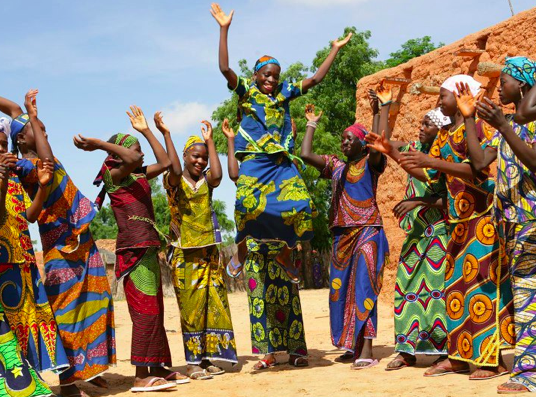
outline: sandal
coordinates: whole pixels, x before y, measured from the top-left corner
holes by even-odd
[[[177,384],[185,384],[190,382],[190,378],[181,374],[182,373],[176,372],[172,372],[163,379],[167,380],[171,382],[175,382]],[[175,379],[171,379],[174,377],[175,377]]]
[[[375,366],[379,364],[379,360],[371,358],[363,359],[359,358],[355,360],[351,366],[352,371],[353,370],[359,370],[369,368]],[[362,366],[356,365],[360,363],[366,363],[367,365]]]
[[[513,394],[526,393],[530,392],[528,388],[525,386],[519,383],[510,380],[510,381],[506,382],[502,384],[497,387],[497,393],[500,394]],[[510,386],[515,386],[515,389],[514,387]]]
[[[354,353],[350,351],[346,351],[346,352],[334,359],[336,360],[333,361],[340,362],[348,362],[353,361],[354,357]]]
[[[200,371],[195,371],[191,373],[188,375],[190,379],[197,380],[206,380],[213,379],[213,376],[204,369]]]
[[[292,358],[289,358],[289,364],[294,366],[295,367],[305,367],[309,366],[309,362],[308,362],[307,358],[303,357],[304,356],[299,356],[292,360]]]
[[[208,366],[204,369],[211,375],[221,375],[225,373],[226,371],[222,368],[212,364]]]
[[[276,256],[275,260],[278,265],[283,269],[287,277],[291,283],[298,285],[301,281],[300,275],[299,273],[299,269],[295,267],[288,267],[281,263]]]
[[[452,366],[448,367],[442,366],[443,362],[439,362],[428,369],[423,375],[425,377],[435,377],[453,374],[461,374],[470,372],[469,365],[464,366],[459,369],[455,369]]]
[[[235,262],[233,257],[232,256],[226,267],[226,272],[229,277],[234,278],[238,278],[242,272],[243,266],[244,265],[239,262]],[[236,273],[234,274],[232,273],[230,269],[234,270]]]
[[[403,356],[399,354],[399,355],[392,360],[387,366],[384,370],[389,371],[399,370],[403,368],[415,366],[416,364],[416,359],[413,355],[413,359],[407,359]],[[390,368],[390,365],[394,365],[395,363],[400,365],[392,366]]]
[[[164,378],[158,377],[153,377],[145,386],[137,387],[133,387],[129,390],[132,392],[146,392],[164,390],[175,388],[176,388],[176,384],[174,383],[167,382]],[[165,382],[164,384],[156,385],[155,384],[155,383],[161,381]]]
[[[253,369],[256,370],[262,370],[275,367],[275,366],[279,364],[275,361],[270,361],[266,359],[261,359],[254,365]]]
[[[496,372],[492,371],[487,371],[486,369],[482,368],[477,368],[477,369],[469,378],[469,380],[486,380],[496,378],[505,375],[509,374],[509,371],[507,370],[500,371],[500,370]],[[479,371],[483,371],[492,374],[489,376],[478,376],[474,374],[478,372]]]

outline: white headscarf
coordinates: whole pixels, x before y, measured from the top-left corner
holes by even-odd
[[[444,126],[449,124],[452,122],[451,121],[450,117],[446,116],[441,112],[440,108],[436,108],[430,111],[424,116],[428,116],[434,125],[435,125],[440,129]]]
[[[444,88],[454,93],[459,94],[457,89],[456,84],[465,83],[468,85],[471,92],[474,97],[480,92],[481,84],[472,77],[467,75],[460,74],[458,75],[452,76],[445,80],[441,86],[441,88]]]
[[[11,128],[11,120],[5,117],[0,117],[0,132],[1,132],[5,133],[8,137],[10,136]]]

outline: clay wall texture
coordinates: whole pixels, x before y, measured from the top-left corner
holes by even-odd
[[[356,100],[356,120],[370,127],[372,123],[372,115],[366,93],[371,88],[375,88],[382,79],[389,78],[411,79],[406,86],[394,86],[395,110],[398,106],[398,114],[391,115],[392,139],[405,141],[418,139],[418,132],[423,115],[437,105],[438,95],[419,93],[418,86],[439,87],[447,77],[457,74],[470,74],[487,89],[488,96],[498,103],[497,90],[499,78],[485,77],[479,74],[479,63],[485,62],[502,65],[506,56],[514,56],[521,55],[536,59],[536,8],[518,14],[498,24],[470,35],[460,40],[398,66],[363,78],[357,83]],[[390,159],[388,167],[380,179],[377,196],[386,232],[390,245],[390,266],[385,270],[383,295],[392,296],[397,263],[404,235],[398,225],[398,220],[392,215],[392,208],[403,198],[407,174]],[[474,57],[456,55],[461,49],[484,50],[481,54]],[[504,108],[505,113],[511,113],[513,109]],[[486,68],[481,63],[480,68]]]

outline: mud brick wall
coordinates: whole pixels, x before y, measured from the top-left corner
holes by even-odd
[[[428,111],[436,106],[438,98],[438,89],[442,82],[451,75],[460,74],[471,75],[480,82],[487,91],[487,96],[498,102],[497,94],[498,80],[498,67],[503,64],[505,57],[521,55],[536,58],[536,8],[518,14],[498,24],[480,31],[394,68],[383,70],[375,74],[362,78],[357,84],[356,97],[356,120],[370,127],[372,115],[366,93],[371,88],[375,88],[382,79],[392,79],[393,83],[395,103],[392,107],[390,124],[393,129],[393,139],[405,141],[418,139],[418,131],[422,117]],[[391,300],[398,258],[404,237],[392,212],[394,205],[403,198],[407,174],[390,160],[386,171],[380,179],[377,196],[390,246],[390,266],[385,270],[383,292],[384,298]],[[513,108],[509,108],[504,112],[512,112]]]

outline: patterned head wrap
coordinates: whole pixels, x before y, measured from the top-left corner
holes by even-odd
[[[100,186],[104,179],[105,172],[111,168],[116,167],[120,163],[120,159],[115,155],[110,154],[105,159],[98,174],[92,183],[96,186]],[[119,145],[126,148],[129,148],[135,144],[138,143],[138,139],[134,136],[127,134],[118,133],[114,142],[114,144]],[[95,201],[96,206],[100,210],[104,201],[106,193],[105,187],[103,187]]]
[[[269,64],[274,64],[280,67],[280,63],[274,58],[270,56],[265,55],[257,60],[255,64],[254,71],[257,72],[263,67]]]
[[[8,118],[4,117],[1,117],[0,120],[0,132],[3,133],[8,136],[10,135],[11,127],[11,122]]]
[[[430,111],[424,116],[428,116],[432,122],[437,128],[441,129],[442,127],[451,123],[451,121],[450,117],[446,116],[441,112],[440,108],[436,108]]]
[[[517,57],[510,57],[506,58],[505,65],[502,72],[511,76],[519,81],[524,82],[530,86],[534,86],[536,81],[536,62],[526,57],[519,56]]]
[[[185,147],[184,145],[183,153],[185,153],[190,150],[193,146],[198,145],[202,145],[206,146],[205,142],[200,137],[196,135],[191,135],[186,142]]]
[[[367,143],[365,140],[365,136],[369,133],[363,125],[359,123],[355,123],[344,130],[344,132],[350,132],[359,139],[360,142],[364,149],[367,147]]]
[[[12,150],[16,149],[17,136],[23,129],[29,121],[29,117],[27,113],[23,113],[15,118],[11,121],[10,130],[10,136],[12,143]]]
[[[138,139],[134,136],[127,134],[118,133],[114,144],[122,146],[126,148],[129,148],[135,144],[138,143]]]
[[[452,76],[445,80],[441,86],[441,88],[444,88],[453,93],[458,94],[458,90],[457,89],[456,84],[466,83],[468,85],[471,92],[473,96],[476,96],[480,90],[481,84],[472,77],[467,75],[460,74],[458,75]]]

